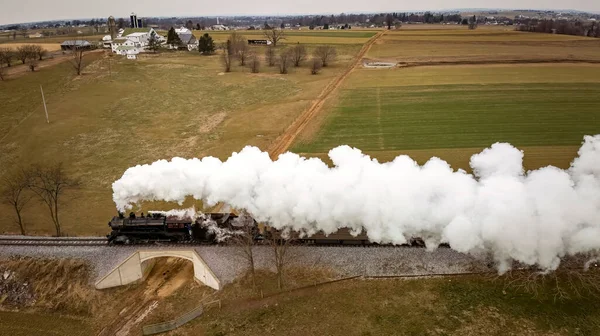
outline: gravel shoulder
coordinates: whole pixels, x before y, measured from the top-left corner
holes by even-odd
[[[341,277],[358,275],[372,276],[422,275],[477,272],[489,271],[488,261],[484,258],[467,255],[445,248],[440,248],[430,252],[422,248],[398,247],[333,247],[295,246],[288,249],[289,266],[329,268]],[[229,246],[204,246],[175,248],[171,246],[142,247],[100,246],[95,247],[73,246],[18,246],[0,245],[0,257],[13,257],[17,256],[54,259],[69,258],[86,260],[92,267],[93,271],[91,278],[94,282],[111,270],[137,250],[183,250],[194,248],[209,266],[223,284],[229,283],[245,272],[246,262],[239,247]],[[256,269],[273,269],[272,252],[268,246],[256,246],[254,252]]]

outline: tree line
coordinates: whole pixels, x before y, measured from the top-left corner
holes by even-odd
[[[38,65],[38,62],[44,59],[48,55],[48,51],[40,45],[22,45],[15,49],[4,47],[6,48],[0,48],[0,68],[6,67],[10,67],[13,65],[13,61],[19,61],[23,64],[27,64],[31,71],[35,71]]]
[[[56,237],[63,234],[59,213],[61,202],[66,191],[74,189],[80,185],[79,181],[69,176],[61,163],[51,165],[33,165],[27,168],[20,168],[5,174],[2,178],[2,189],[1,199],[2,203],[11,207],[14,211],[15,216],[14,221],[19,228],[21,234],[26,236],[27,232],[28,224],[25,220],[24,215],[24,211],[33,199],[37,198],[37,200],[46,206],[55,230]]]
[[[589,22],[561,20],[546,20],[529,19],[525,20],[521,20],[517,30],[524,31],[542,33],[554,33],[558,34],[582,36],[600,38],[600,23],[596,21]]]
[[[264,52],[264,61],[268,67],[273,67],[277,66],[280,74],[288,74],[290,66],[298,68],[304,66],[308,62],[311,74],[318,74],[322,68],[330,65],[337,58],[337,50],[331,46],[316,46],[310,58],[308,51],[305,46],[299,43],[289,47],[278,48],[277,46],[280,41],[286,38],[283,30],[269,29],[264,32],[265,38],[272,43],[267,46]],[[237,60],[240,66],[249,66],[252,73],[256,73],[260,72],[261,60],[261,56],[253,49],[248,44],[246,37],[234,31],[230,35],[226,43],[221,45],[224,72],[231,72],[234,60]]]
[[[6,47],[0,47],[0,80],[6,80],[6,69],[19,62],[26,65],[32,73],[37,69],[39,62],[48,56],[49,52],[40,45],[30,44],[24,44],[15,49]],[[81,75],[83,69],[85,65],[84,58],[85,49],[79,48],[74,48],[71,52],[71,63],[77,75]]]

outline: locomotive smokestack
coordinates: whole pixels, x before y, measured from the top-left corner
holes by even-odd
[[[391,162],[380,163],[354,148],[343,146],[330,150],[329,156],[334,164],[332,169],[318,159],[306,159],[292,153],[285,153],[274,162],[256,147],[247,147],[224,162],[216,158],[159,160],[149,165],[139,165],[128,169],[121,178],[113,184],[113,197],[118,209],[122,211],[143,200],[160,200],[182,202],[188,195],[212,205],[222,201],[237,209],[246,209],[257,221],[266,222],[277,228],[287,227],[309,233],[321,230],[329,234],[345,226],[355,231],[364,229],[373,242],[403,244],[411,237],[421,237],[432,249],[441,242],[448,242],[453,249],[467,253],[484,250],[493,253],[503,272],[515,260],[547,270],[556,269],[563,255],[600,250],[600,135],[586,137],[577,157],[567,171],[551,166],[525,173],[522,165],[523,153],[509,144],[497,143],[471,158],[472,174],[452,169],[448,163],[435,157],[422,166],[407,156],[399,156]]]

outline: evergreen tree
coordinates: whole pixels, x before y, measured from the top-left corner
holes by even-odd
[[[155,32],[152,32],[147,44],[148,45],[148,49],[153,51],[155,54],[160,47],[160,42]]]
[[[209,55],[214,53],[215,49],[214,41],[213,40],[211,36],[207,33],[206,33],[200,37],[198,41],[198,46],[199,52],[200,52],[204,55]]]
[[[173,27],[171,27],[167,35],[167,44],[174,46],[179,46],[183,43],[182,42],[178,35]]]

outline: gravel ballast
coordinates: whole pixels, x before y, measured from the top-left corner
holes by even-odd
[[[430,252],[423,248],[396,247],[291,246],[288,251],[289,266],[329,268],[340,276],[352,276],[356,275],[371,276],[424,275],[478,272],[490,270],[485,259],[463,254],[447,248],[439,248]],[[229,246],[204,246],[184,247],[162,246],[96,246],[92,247],[78,246],[18,246],[0,245],[0,257],[23,256],[41,258],[73,258],[86,260],[93,268],[92,278],[94,282],[118,265],[137,250],[180,250],[195,249],[223,284],[229,283],[245,272],[246,262],[239,247]],[[256,268],[273,269],[273,253],[269,246],[257,246],[253,249]]]

